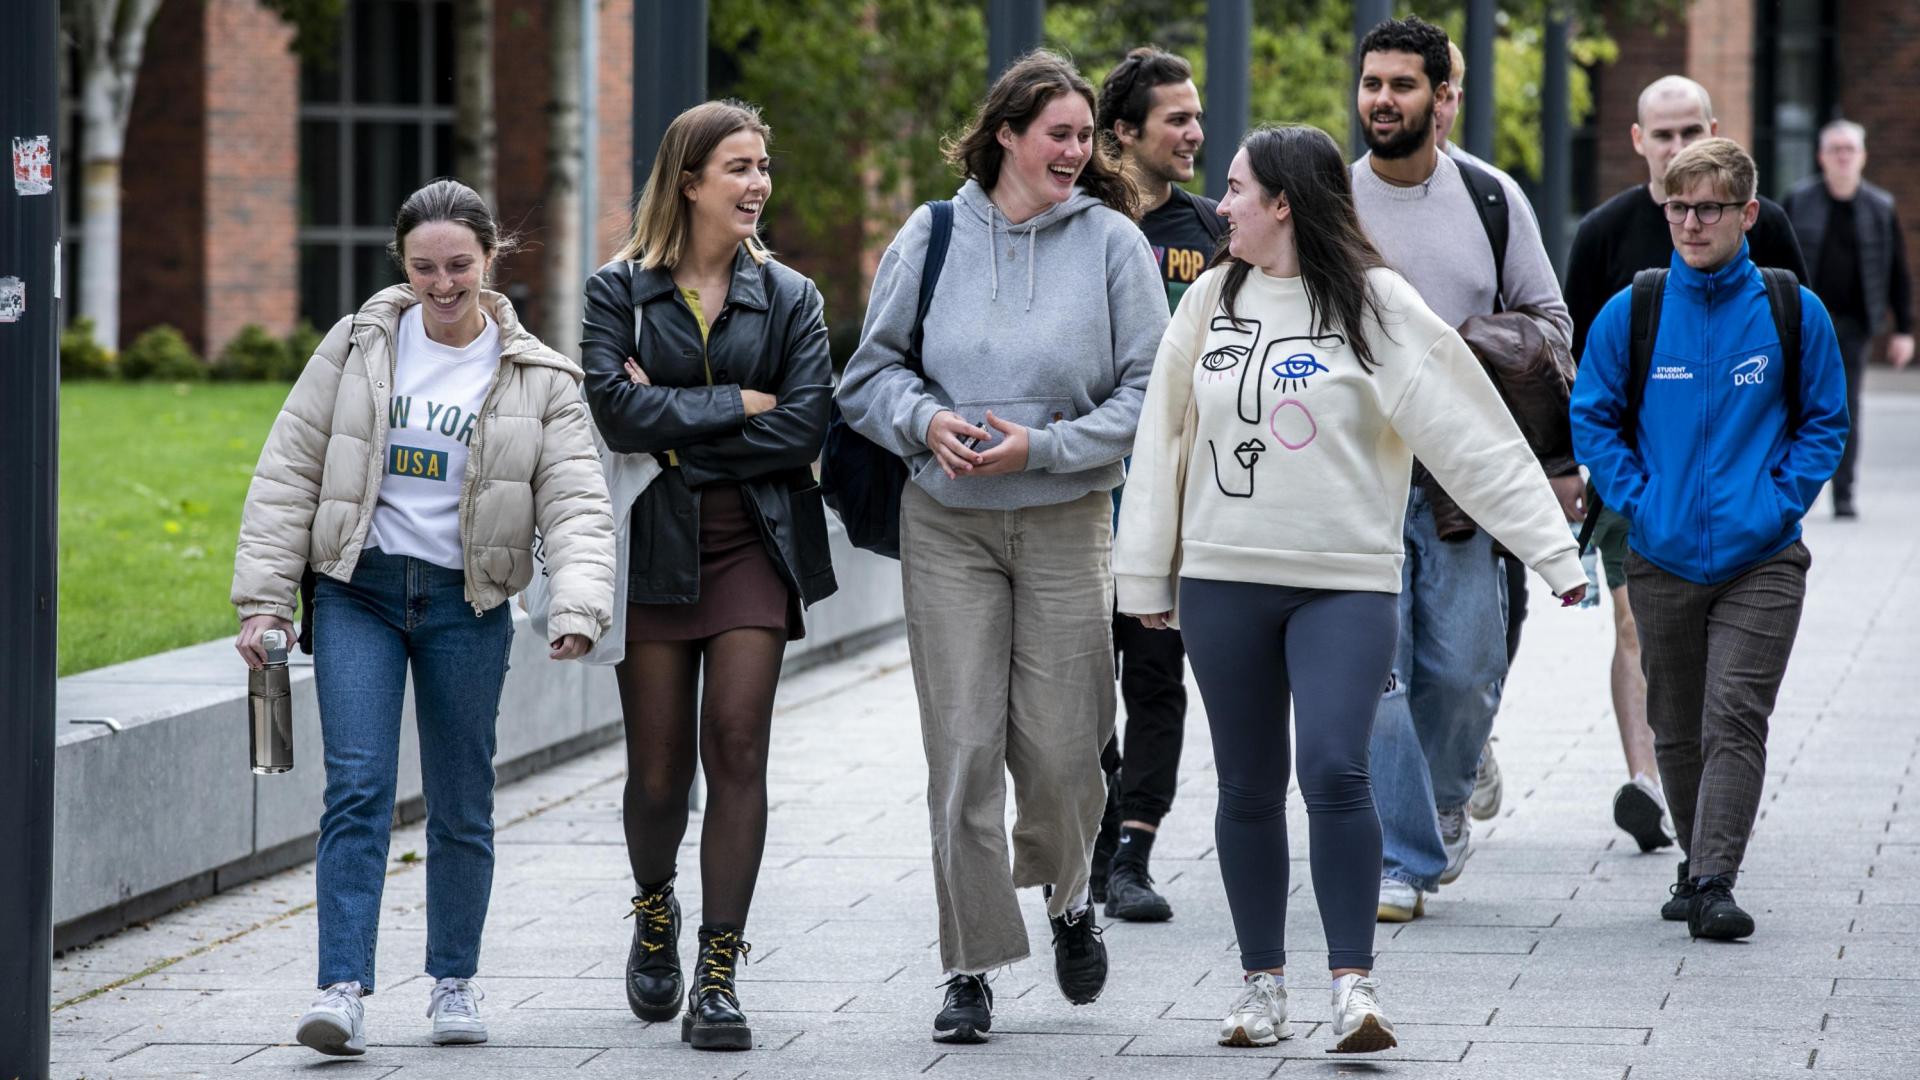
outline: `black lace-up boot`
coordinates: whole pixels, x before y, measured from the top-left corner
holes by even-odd
[[[1665,921],[1687,921],[1695,892],[1695,887],[1689,873],[1689,864],[1687,860],[1683,860],[1678,863],[1677,873],[1678,881],[1669,888],[1670,899],[1662,904],[1661,915]]]
[[[696,1049],[713,1050],[747,1050],[753,1047],[752,1032],[740,1007],[736,990],[736,966],[744,962],[750,948],[737,927],[703,925],[698,930],[699,950],[693,987],[689,993],[688,1009],[682,1023],[682,1039]]]
[[[640,1019],[657,1022],[671,1020],[678,1014],[684,987],[678,953],[678,944],[681,928],[681,913],[673,888],[673,877],[660,885],[643,887],[641,894],[633,898],[633,907],[628,916],[637,920],[626,971],[626,993],[631,1010]]]

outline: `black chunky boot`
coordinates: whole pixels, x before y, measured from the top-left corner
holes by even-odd
[[[747,1050],[753,1047],[752,1032],[740,1007],[736,991],[736,965],[743,962],[750,947],[736,927],[702,925],[698,930],[699,946],[694,988],[690,991],[687,1012],[682,1021],[682,1039],[696,1049],[713,1050]]]
[[[681,929],[681,913],[673,888],[674,878],[660,885],[644,887],[641,894],[633,898],[633,907],[628,916],[637,920],[626,969],[626,993],[631,1010],[640,1019],[657,1022],[671,1020],[679,1013],[683,982],[678,953],[678,942]]]

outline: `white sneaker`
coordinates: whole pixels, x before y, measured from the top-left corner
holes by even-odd
[[[1370,976],[1347,974],[1335,980],[1332,993],[1334,1046],[1329,1053],[1369,1053],[1395,1048],[1397,1044],[1392,1025],[1381,1009],[1378,998],[1378,983]]]
[[[485,1043],[488,1038],[486,1026],[480,1017],[477,1002],[485,995],[467,979],[444,978],[435,983],[427,1013],[432,1021],[431,1041],[437,1045],[457,1045]]]
[[[1407,883],[1388,877],[1382,877],[1377,912],[1377,921],[1393,923],[1409,922],[1424,914],[1424,897],[1422,891]]]
[[[357,1056],[365,1053],[365,1035],[361,984],[356,981],[333,984],[325,988],[299,1021],[295,1038],[299,1043],[324,1054],[338,1056]]]
[[[1221,1024],[1219,1045],[1237,1047],[1260,1047],[1272,1045],[1293,1035],[1286,1009],[1286,992],[1267,971],[1247,974],[1243,987]]]
[[[1446,856],[1446,864],[1439,877],[1439,884],[1451,884],[1462,875],[1469,853],[1471,830],[1471,820],[1465,807],[1439,811],[1437,815],[1441,837]]]
[[[1502,805],[1503,787],[1502,776],[1489,740],[1484,746],[1476,771],[1474,786],[1467,805],[1472,817],[1479,820],[1489,820],[1497,815]]]

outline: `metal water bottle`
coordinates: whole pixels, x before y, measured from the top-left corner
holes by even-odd
[[[264,667],[249,672],[249,702],[251,769],[256,774],[275,774],[290,771],[293,765],[293,735],[287,634],[278,630],[268,630],[262,636],[261,643],[268,657]]]

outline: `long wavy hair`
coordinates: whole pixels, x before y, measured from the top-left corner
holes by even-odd
[[[1097,100],[1091,84],[1065,58],[1049,50],[1038,49],[1024,55],[996,80],[964,134],[947,140],[943,148],[949,165],[991,192],[1000,178],[1005,152],[997,138],[1003,123],[1021,135],[1055,97],[1070,93],[1079,95],[1088,105],[1090,116],[1097,115]],[[1110,134],[1096,129],[1092,150],[1077,182],[1087,193],[1133,220],[1139,217],[1140,192],[1122,167]]]
[[[691,239],[691,205],[683,189],[698,176],[720,143],[738,131],[753,131],[771,146],[772,132],[754,106],[735,100],[715,100],[697,105],[676,116],[664,133],[647,181],[634,206],[630,236],[615,258],[639,261],[644,269],[672,268],[680,262]],[[770,254],[756,233],[745,240],[746,249],[756,262],[764,263]]]
[[[1314,333],[1338,333],[1346,339],[1365,371],[1371,375],[1376,363],[1363,329],[1369,317],[1384,330],[1378,299],[1369,284],[1367,271],[1387,265],[1362,228],[1354,208],[1350,174],[1339,147],[1324,131],[1307,125],[1262,126],[1246,135],[1241,144],[1255,179],[1269,203],[1284,194],[1290,205],[1294,236]],[[1223,243],[1211,264],[1228,266],[1222,297],[1225,313],[1238,322],[1233,304],[1253,265],[1231,254]]]

